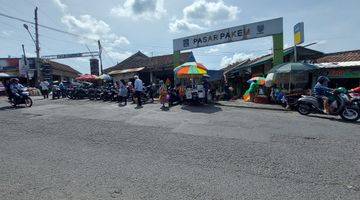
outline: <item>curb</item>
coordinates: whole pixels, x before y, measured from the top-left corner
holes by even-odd
[[[219,103],[215,103],[215,105],[223,106],[226,107],[241,108],[253,109],[264,110],[280,111],[284,111],[286,112],[289,111],[282,108],[275,108],[259,107],[246,106],[238,105],[230,105]]]

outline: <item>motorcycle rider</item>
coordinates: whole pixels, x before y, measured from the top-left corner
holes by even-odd
[[[13,79],[12,80],[10,86],[11,94],[14,99],[15,102],[18,102],[19,101],[21,97],[19,91],[23,91],[21,90],[25,87],[23,85],[19,83],[19,79],[15,78]]]
[[[325,113],[328,114],[330,113],[330,109],[329,100],[327,96],[328,96],[329,92],[333,91],[332,90],[331,88],[327,87],[329,80],[330,82],[329,78],[328,78],[324,76],[320,76],[317,81],[316,85],[314,87],[314,95],[319,98],[320,98],[323,100],[324,110]]]
[[[66,89],[64,84],[62,80],[59,84],[59,86],[60,92],[62,97],[65,98],[66,96]]]

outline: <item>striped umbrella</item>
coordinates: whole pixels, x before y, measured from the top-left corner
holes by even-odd
[[[179,66],[174,69],[174,73],[175,73],[177,77],[196,77],[200,76],[200,77],[207,74],[207,69],[203,64],[195,62],[188,62]]]
[[[265,82],[266,78],[262,77],[254,77],[250,79],[246,82],[251,83],[257,81],[258,84],[261,85],[265,85]]]

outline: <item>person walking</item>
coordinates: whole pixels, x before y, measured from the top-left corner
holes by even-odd
[[[128,91],[124,80],[121,80],[119,83],[119,98],[120,102],[119,103],[119,107],[122,103],[123,102],[124,102],[123,106],[126,106],[127,105],[127,101]]]
[[[161,109],[164,110],[166,108],[165,105],[168,101],[168,90],[166,86],[162,80],[158,83],[160,84],[159,93],[159,100],[162,105]]]
[[[45,81],[41,81],[39,85],[41,89],[41,91],[44,97],[44,99],[49,98],[49,85],[50,85],[48,81],[44,80]]]
[[[133,105],[135,103],[134,98],[134,89],[131,81],[130,80],[127,84],[128,95],[128,99],[130,96],[132,103]]]
[[[60,94],[61,92],[61,97],[64,98],[66,97],[66,88],[62,80],[59,84]]]
[[[153,83],[148,87],[149,89],[149,94],[151,101],[152,104],[154,101],[155,93],[156,89],[156,85],[157,84]]]
[[[142,106],[141,96],[144,89],[142,80],[136,75],[134,77],[135,81],[134,82],[135,96],[137,100],[137,107],[139,108],[143,107]]]

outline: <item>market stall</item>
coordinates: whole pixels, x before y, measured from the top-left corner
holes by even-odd
[[[209,89],[206,85],[202,84],[202,79],[207,73],[207,68],[203,65],[201,63],[193,62],[188,62],[179,66],[174,69],[175,78],[179,80],[181,85],[186,88],[185,93],[185,100],[188,102],[206,102],[206,98],[209,98],[210,96],[208,91]]]

